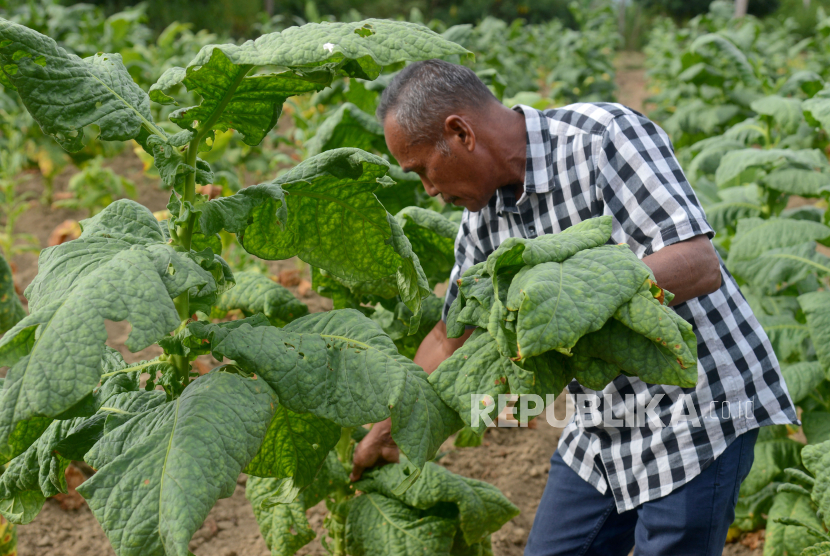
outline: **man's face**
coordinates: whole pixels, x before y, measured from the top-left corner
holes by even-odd
[[[489,168],[494,164],[487,148],[473,138],[470,129],[449,129],[443,134],[448,149],[440,150],[433,144],[422,143],[411,145],[405,132],[398,124],[393,114],[389,114],[384,121],[384,129],[387,146],[404,171],[416,172],[421,179],[427,194],[434,197],[440,194],[445,202],[466,208],[474,212],[484,208],[497,189],[505,184],[496,183]]]

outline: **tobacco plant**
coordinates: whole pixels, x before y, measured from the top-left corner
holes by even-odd
[[[81,238],[41,252],[38,275],[26,291],[30,313],[0,339],[0,362],[9,366],[0,401],[0,458],[9,465],[0,480],[0,513],[17,524],[34,520],[46,497],[67,489],[63,472],[71,459],[83,459],[98,472],[79,488],[118,555],[186,555],[188,543],[217,499],[232,494],[238,473],[280,480],[284,500],[293,500],[310,484],[341,436],[341,430],[392,417],[392,434],[408,461],[392,493],[399,497],[415,482],[444,439],[461,426],[457,414],[440,400],[421,369],[399,354],[391,338],[359,311],[348,310],[304,316],[299,304],[257,295],[228,300],[236,278],[220,256],[219,230],[232,232],[247,251],[267,260],[297,257],[348,283],[381,282],[394,289],[411,314],[406,325],[416,328],[428,293],[427,277],[398,221],[388,214],[373,192],[392,185],[386,160],[357,149],[339,149],[316,155],[275,180],[246,188],[232,196],[211,200],[196,194],[196,185],[214,181],[210,166],[199,158],[217,131],[236,130],[247,144],[255,145],[274,127],[286,97],[322,89],[338,74],[372,80],[385,65],[466,52],[422,27],[377,19],[345,24],[313,24],[267,35],[241,45],[206,46],[186,68],[170,68],[147,94],[132,81],[117,54],[98,54],[84,60],[61,49],[49,37],[0,19],[0,81],[15,90],[44,131],[70,152],[82,148],[87,125],[97,124],[102,141],[136,140],[152,157],[161,178],[174,191],[169,204],[170,219],[159,223],[145,207],[128,200],[117,201],[83,223]],[[153,360],[130,365],[106,345],[105,320],[128,321],[133,327],[125,345],[133,352],[158,343],[165,353]],[[179,83],[202,97],[198,105],[178,109],[169,116],[182,130],[170,135],[153,121],[149,102],[176,103],[168,91]],[[207,351],[230,361],[201,377],[192,371],[191,361]],[[213,324],[206,315],[234,305],[252,317]],[[138,376],[142,372],[163,389],[139,390]],[[255,280],[240,280],[240,295],[257,286]]]
[[[330,511],[324,522],[328,535],[321,542],[332,554],[376,555],[421,554],[482,556],[492,555],[489,535],[520,512],[493,486],[484,482],[456,475],[431,461],[426,464],[421,478],[404,493],[395,492],[395,486],[406,479],[408,465],[407,460],[368,472],[358,483],[349,482],[354,444],[368,432],[363,428],[343,429],[334,451],[330,452],[313,482],[296,500],[288,504],[280,504],[272,496],[281,489],[280,479],[250,478],[247,484],[246,495],[252,503],[262,534],[274,556],[290,556],[315,537],[304,512],[323,500]],[[356,491],[363,494],[355,498]]]
[[[784,426],[762,428],[755,449],[755,463],[741,490],[733,530],[747,532],[767,525],[764,555],[799,554],[818,540],[787,520],[796,518],[819,530],[826,526],[815,513],[819,498],[779,485],[789,477],[787,469],[805,467],[814,473],[819,472],[808,464],[807,455],[827,451],[830,428],[830,263],[826,246],[830,243],[830,214],[826,208],[830,193],[830,166],[826,153],[830,123],[830,93],[819,75],[803,72],[793,75],[781,89],[790,93],[759,97],[750,104],[753,115],[727,129],[723,135],[708,138],[687,148],[693,158],[687,169],[713,227],[718,231],[716,246],[770,338],[793,401],[801,408],[800,418],[808,446],[790,437],[793,431]]]

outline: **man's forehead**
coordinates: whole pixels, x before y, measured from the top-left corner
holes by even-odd
[[[405,132],[392,115],[386,117],[384,124],[385,139],[388,147],[402,168],[413,170],[420,169],[423,165],[423,161],[431,149],[430,146],[423,143],[411,144]]]

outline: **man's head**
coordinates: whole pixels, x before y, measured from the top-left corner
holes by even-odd
[[[438,60],[430,60],[409,65],[397,75],[383,93],[376,115],[384,127],[387,146],[404,170],[417,172],[430,196],[441,194],[445,201],[476,211],[484,207],[497,188],[517,182],[522,184],[525,146],[523,117],[504,107],[474,73],[468,68]],[[506,127],[517,127],[519,119],[521,126],[521,145],[504,145],[507,137],[515,138],[517,129],[510,133]],[[518,151],[522,155],[522,161],[508,160]]]

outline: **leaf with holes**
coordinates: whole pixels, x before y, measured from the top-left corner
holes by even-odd
[[[202,206],[200,218],[202,232],[210,235],[223,228],[236,234],[247,251],[267,260],[284,259],[295,256],[347,282],[365,282],[390,279],[396,284],[400,297],[418,318],[422,300],[429,295],[429,287],[420,263],[398,222],[388,214],[373,193],[379,188],[386,178],[389,163],[378,157],[357,149],[340,149],[325,152],[304,162],[274,181],[249,187],[232,196],[211,201]]]

